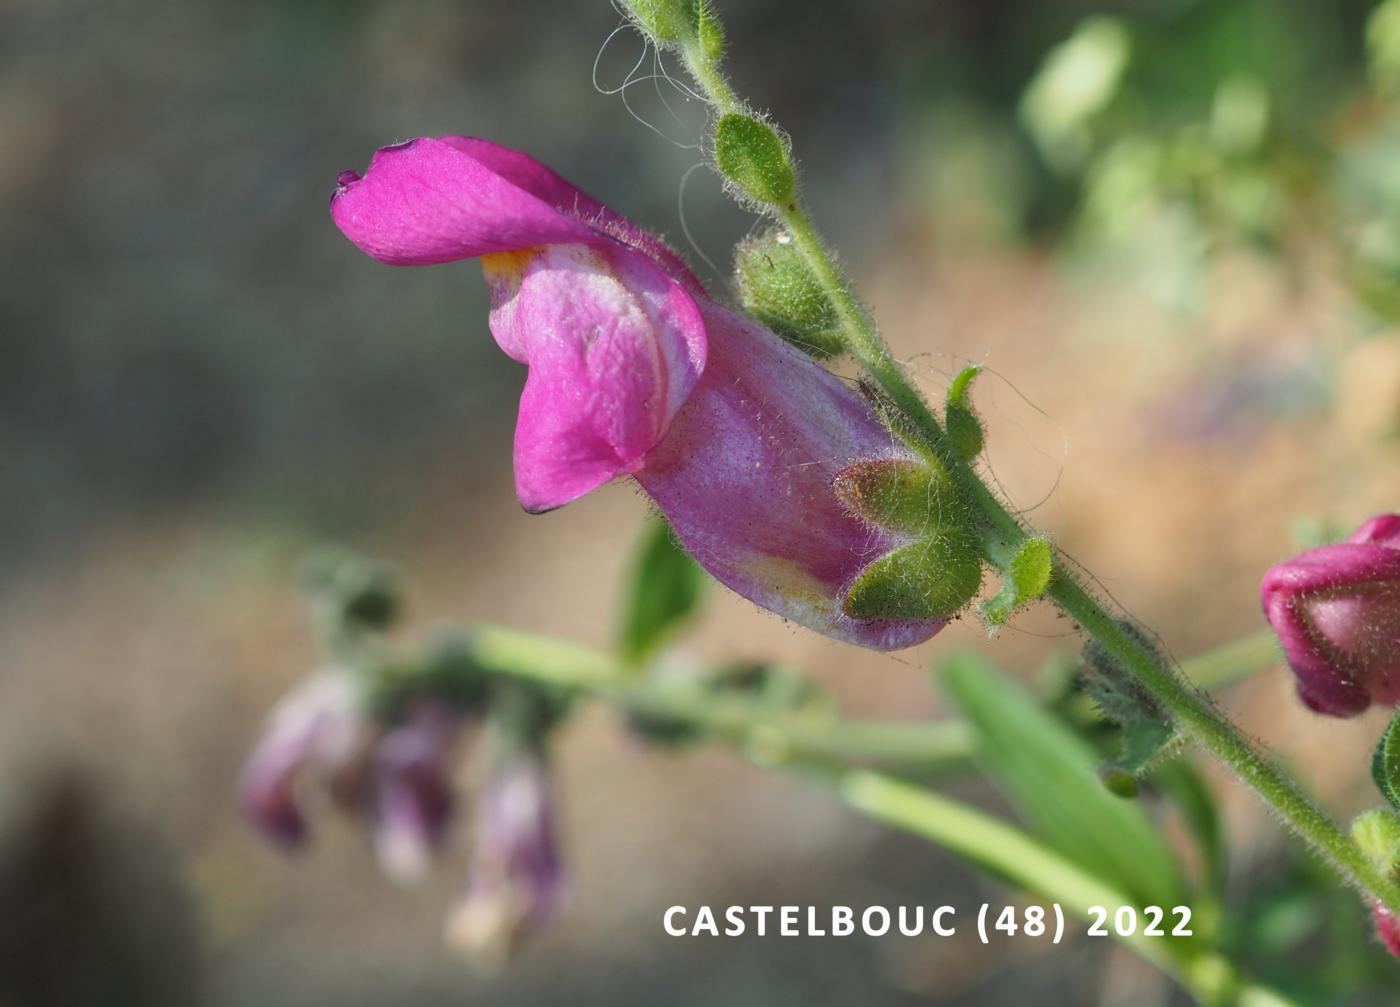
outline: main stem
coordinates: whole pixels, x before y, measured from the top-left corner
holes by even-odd
[[[1048,596],[1092,637],[1145,684],[1172,713],[1181,726],[1225,763],[1328,861],[1347,882],[1374,895],[1393,911],[1400,914],[1400,885],[1377,869],[1354,842],[1309,799],[1286,773],[1255,751],[1226,718],[1112,615],[1058,557]],[[836,266],[797,197],[789,204],[771,209],[784,226],[837,315],[850,352],[919,433],[912,447],[947,470],[982,522],[988,560],[1001,568],[1029,533],[983,481],[977,471],[948,445],[937,417],[892,354],[871,319]],[[689,70],[721,114],[744,111],[716,65],[694,43],[681,47]]]

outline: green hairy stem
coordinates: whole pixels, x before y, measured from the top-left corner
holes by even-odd
[[[1304,794],[1292,777],[1252,747],[1235,726],[1140,636],[1129,632],[1057,555],[1047,597],[1078,623],[1103,649],[1140,680],[1191,738],[1210,750],[1274,809],[1280,819],[1318,851],[1346,883],[1373,895],[1400,914],[1400,885],[1377,870],[1354,842]],[[1009,510],[945,436],[939,420],[892,353],[825,246],[804,207],[799,187],[788,201],[763,207],[784,226],[834,310],[847,349],[903,416],[906,428],[899,431],[916,451],[945,468],[982,527],[985,556],[991,565],[1005,571],[1019,546],[1033,533]],[[723,77],[716,52],[693,35],[679,39],[674,47],[719,117],[750,113]]]
[[[605,652],[500,626],[479,626],[464,644],[472,667],[587,694],[626,714],[673,719],[698,729],[706,740],[724,743],[758,764],[792,773],[831,792],[846,805],[872,819],[938,844],[1086,921],[1090,907],[1130,905],[1132,899],[1011,823],[890,773],[916,771],[922,776],[971,767],[973,732],[962,722],[950,720],[930,723],[851,720],[828,713],[779,712],[761,701],[703,689],[698,683],[667,683],[653,678],[638,680],[627,666]],[[1293,1003],[1272,989],[1247,983],[1221,955],[1193,937],[1165,942],[1138,934],[1126,936],[1112,935],[1175,978],[1202,1003],[1235,1003],[1251,1007],[1288,1007]],[[1268,660],[1246,646],[1232,645],[1183,664],[1184,669],[1234,678]],[[1237,654],[1239,662],[1220,675],[1227,653]]]

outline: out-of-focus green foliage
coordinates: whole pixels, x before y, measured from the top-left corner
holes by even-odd
[[[1038,707],[1017,684],[984,658],[971,652],[953,652],[939,664],[939,681],[977,734],[976,758],[1030,826],[1059,851],[1145,905],[1178,905],[1185,892],[1185,881],[1157,826],[1147,816],[1141,806],[1116,796],[1103,786],[1097,774],[1097,756],[1092,747],[1049,713]]]
[[[619,651],[625,660],[635,664],[642,663],[667,642],[676,630],[695,610],[701,600],[705,578],[695,561],[676,544],[670,526],[661,518],[653,518],[647,523],[637,548],[631,577],[623,592],[621,617],[618,638]]]

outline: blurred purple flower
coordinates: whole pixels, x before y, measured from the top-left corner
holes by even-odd
[[[317,672],[279,701],[269,716],[266,728],[245,766],[238,785],[240,803],[251,823],[276,843],[290,847],[300,846],[307,838],[308,826],[295,786],[302,775],[317,775],[328,790],[336,786],[336,778],[350,773],[374,729],[361,714],[359,694],[351,677],[335,668]]]
[[[563,892],[563,879],[554,826],[554,812],[547,767],[541,753],[534,746],[521,746],[500,757],[493,766],[476,812],[477,834],[465,893],[447,920],[448,941],[485,959],[508,957],[520,943],[547,922],[559,908]]]
[[[1345,542],[1311,549],[1268,570],[1261,587],[1263,610],[1281,641],[1303,702],[1318,713],[1342,717],[1360,714],[1373,703],[1394,706],[1400,703],[1400,515],[1381,515],[1365,523]]]
[[[373,805],[375,850],[382,868],[392,879],[409,883],[424,878],[452,820],[454,801],[449,760],[461,729],[461,716],[439,702],[423,701],[414,706],[405,722],[386,733],[375,747],[373,776],[374,798]]]
[[[421,265],[480,257],[492,294],[491,331],[504,352],[528,366],[514,442],[518,499],[532,513],[561,506],[623,474],[634,477],[665,514],[685,548],[718,580],[763,607],[837,639],[877,649],[909,647],[935,634],[945,619],[852,619],[841,606],[850,585],[867,565],[901,544],[889,533],[866,525],[845,511],[831,488],[837,472],[856,461],[909,457],[854,390],[772,333],[712,302],[690,269],[666,245],[524,154],[477,139],[451,136],[413,141],[377,151],[364,176],[342,172],[330,205],[336,224],[358,247],[386,264]]]
[[[452,807],[449,758],[461,729],[462,716],[439,702],[422,702],[412,707],[403,722],[387,730],[365,713],[359,687],[351,675],[335,668],[319,672],[286,696],[273,711],[266,729],[248,761],[239,782],[240,803],[251,822],[268,837],[283,846],[296,847],[306,842],[309,828],[298,784],[331,797],[353,815],[365,817],[372,827],[375,850],[386,873],[400,881],[422,878],[450,823]]]

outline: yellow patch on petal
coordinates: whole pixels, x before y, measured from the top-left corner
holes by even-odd
[[[520,283],[530,262],[544,250],[536,246],[484,255],[479,258],[486,280],[493,284],[502,284],[515,285]]]

